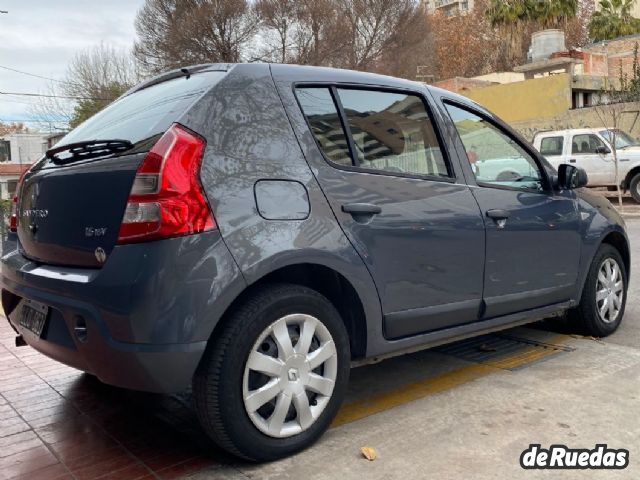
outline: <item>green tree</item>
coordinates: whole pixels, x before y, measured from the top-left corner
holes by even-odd
[[[529,26],[536,25],[543,29],[554,28],[566,28],[568,22],[577,16],[579,8],[579,0],[491,0],[487,9],[486,14],[492,26],[499,29],[502,36],[507,39],[507,60],[511,66],[522,58],[524,49],[524,38],[523,33]]]
[[[631,13],[635,0],[600,0],[599,5],[599,10],[594,12],[589,27],[589,34],[592,41],[601,41],[616,38],[621,36],[634,34],[640,32],[640,21],[632,16]]]
[[[491,0],[486,11],[486,15],[490,22],[492,27],[497,28],[502,36],[507,39],[507,62],[511,65],[516,64],[522,56],[523,52],[523,38],[521,34],[524,25],[530,18],[530,3],[526,0]]]
[[[570,19],[575,18],[578,12],[578,0],[530,0],[528,5],[529,17],[533,20],[538,21],[540,25],[543,29],[556,28],[560,28],[564,29]]]

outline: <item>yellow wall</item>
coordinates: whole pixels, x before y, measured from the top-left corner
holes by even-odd
[[[566,114],[567,110],[571,108],[571,101],[570,74],[560,74],[513,83],[496,85],[458,92],[482,105],[507,122],[551,118]]]
[[[613,124],[610,113],[606,109],[598,109],[598,106],[571,110],[562,115],[552,118],[511,122],[510,126],[520,132],[526,139],[531,140],[537,132],[544,131],[580,128],[598,128],[611,127]],[[625,104],[625,106],[619,117],[618,124],[618,128],[628,133],[634,138],[640,138],[640,104],[636,102]]]

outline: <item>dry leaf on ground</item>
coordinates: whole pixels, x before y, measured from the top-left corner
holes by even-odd
[[[361,452],[364,457],[368,460],[371,461],[376,460],[377,456],[376,450],[372,447],[361,447]]]

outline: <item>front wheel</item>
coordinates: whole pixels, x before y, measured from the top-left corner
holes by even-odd
[[[307,447],[317,440],[327,428],[337,412],[345,393],[350,367],[349,341],[344,325],[334,306],[320,293],[302,286],[280,284],[264,287],[251,296],[227,318],[222,331],[216,333],[196,373],[193,386],[196,411],[205,430],[218,445],[239,457],[253,461],[269,461],[292,454]]]
[[[619,251],[609,244],[602,244],[598,250],[590,267],[583,291],[580,303],[574,310],[570,311],[569,319],[582,333],[597,337],[603,337],[609,335],[615,331],[621,323],[625,308],[627,288],[626,282],[627,278],[626,268]]]
[[[635,202],[640,203],[640,173],[636,173],[629,183],[629,190]]]

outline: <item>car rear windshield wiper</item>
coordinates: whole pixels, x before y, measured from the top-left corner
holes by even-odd
[[[72,143],[50,149],[46,152],[45,156],[56,164],[62,165],[85,159],[98,157],[116,153],[121,153],[133,147],[132,141],[115,139],[113,140],[90,140]]]

